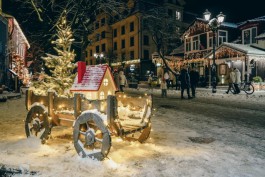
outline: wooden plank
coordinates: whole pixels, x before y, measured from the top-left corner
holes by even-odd
[[[57,115],[59,119],[63,118],[64,119],[75,120],[75,116],[71,114],[67,114],[57,113]]]

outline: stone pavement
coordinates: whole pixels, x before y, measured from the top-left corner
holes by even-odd
[[[226,92],[228,87],[227,85],[219,85],[218,87],[217,85],[216,93],[222,93],[222,94]],[[210,87],[197,87],[197,89],[195,90],[202,92],[207,92],[212,93],[212,88]],[[139,88],[144,88],[148,89],[149,88],[149,84],[148,86],[147,82],[140,82],[138,85]],[[260,91],[255,90],[253,94],[256,95],[265,95],[265,90],[258,90]],[[172,88],[171,87],[167,90],[172,90],[172,91],[176,89],[174,88],[176,87]],[[160,89],[160,87],[156,86],[158,87],[153,87],[153,89]],[[243,92],[242,90],[240,94],[245,94],[244,90]],[[186,94],[186,91],[185,92]]]

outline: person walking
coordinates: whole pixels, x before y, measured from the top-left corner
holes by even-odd
[[[152,82],[153,78],[151,74],[150,74],[148,78],[148,80],[149,90],[153,90],[152,86]]]
[[[161,96],[162,98],[167,97],[167,85],[165,79],[163,79],[160,86],[161,90]]]
[[[190,74],[190,82],[192,94],[192,97],[195,98],[196,90],[197,85],[199,80],[199,74],[197,70],[193,67],[192,68],[189,74]]]
[[[182,66],[184,67],[182,68],[180,74],[181,90],[181,99],[185,99],[185,98],[183,94],[184,94],[184,90],[186,89],[187,91],[188,99],[189,99],[193,98],[190,95],[190,77],[186,66]]]
[[[167,86],[168,89],[170,85],[170,79],[169,81],[170,78],[168,73],[167,70],[164,74],[164,77],[163,78],[165,79]]]
[[[178,71],[176,71],[175,80],[176,78],[176,90],[181,90],[181,89],[180,86],[181,88],[180,76],[180,72]]]
[[[117,91],[116,91],[117,93],[120,89],[120,83],[119,74],[117,70],[118,69],[115,69],[113,74],[115,85],[116,83]]]
[[[229,72],[229,73],[226,79],[227,79],[228,84],[228,88],[226,92],[227,95],[231,89],[232,87],[234,91],[235,89],[234,90],[233,80],[235,80],[235,74],[232,68],[230,68],[228,72]]]
[[[174,86],[175,77],[173,73],[171,72],[169,72],[169,83],[171,88],[172,86],[172,90]],[[168,87],[169,87],[169,86],[168,85]]]
[[[236,68],[234,68],[235,78],[234,83],[233,81],[235,89],[235,93],[238,94],[240,93],[239,84],[241,84],[241,75],[240,71]]]
[[[125,76],[123,71],[120,71],[119,75],[120,83],[120,91],[123,92],[125,91],[123,89],[127,83],[127,80]]]

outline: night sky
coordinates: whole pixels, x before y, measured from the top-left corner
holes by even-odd
[[[225,21],[230,22],[236,22],[234,23],[240,22],[262,16],[265,16],[265,11],[264,0],[249,0],[245,1],[241,0],[185,0],[186,4],[184,7],[184,10],[188,10],[197,14],[202,17],[203,17],[203,13],[207,8],[212,14],[211,18],[215,17],[217,15],[221,12],[226,15]]]
[[[185,7],[184,5],[184,10],[187,10],[195,13],[202,17],[203,12],[207,9],[212,13],[212,17],[216,16],[217,15],[222,11],[226,16],[226,21],[231,22],[239,22],[265,15],[265,8],[261,1],[265,1],[263,0],[250,0],[246,1],[240,0],[184,0],[186,3]],[[15,9],[19,10],[19,9],[14,2],[12,3],[13,0],[2,0],[3,2],[3,10],[4,12],[8,11],[11,15],[10,9]],[[15,11],[12,15],[16,16]]]
[[[251,0],[247,1],[247,3],[242,0],[184,0],[186,3],[185,7],[184,5],[184,10],[192,12],[197,14],[199,18],[200,17],[203,17],[203,13],[207,8],[212,14],[212,18],[219,14],[219,12],[224,12],[222,13],[226,15],[225,21],[238,23],[246,20],[262,16],[265,16],[265,8],[261,1],[265,1],[263,0]],[[9,13],[10,14],[16,17],[19,22],[20,20],[21,19],[17,17],[17,12],[19,11],[19,7],[16,2],[15,0],[2,0],[3,2],[3,12]]]

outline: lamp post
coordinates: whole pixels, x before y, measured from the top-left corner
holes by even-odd
[[[98,64],[97,61],[99,58],[100,62],[99,64],[101,64],[101,60],[104,58],[104,54],[102,53],[99,54],[95,53],[94,52],[94,56],[96,59],[96,64]]]
[[[212,89],[212,93],[216,93],[217,79],[217,66],[215,62],[215,57],[216,39],[216,32],[217,32],[219,27],[224,20],[225,15],[222,14],[222,12],[214,18],[210,19],[211,15],[211,14],[206,8],[206,10],[203,14],[206,21],[208,21],[208,24],[213,33],[213,63],[211,67],[211,77]]]

